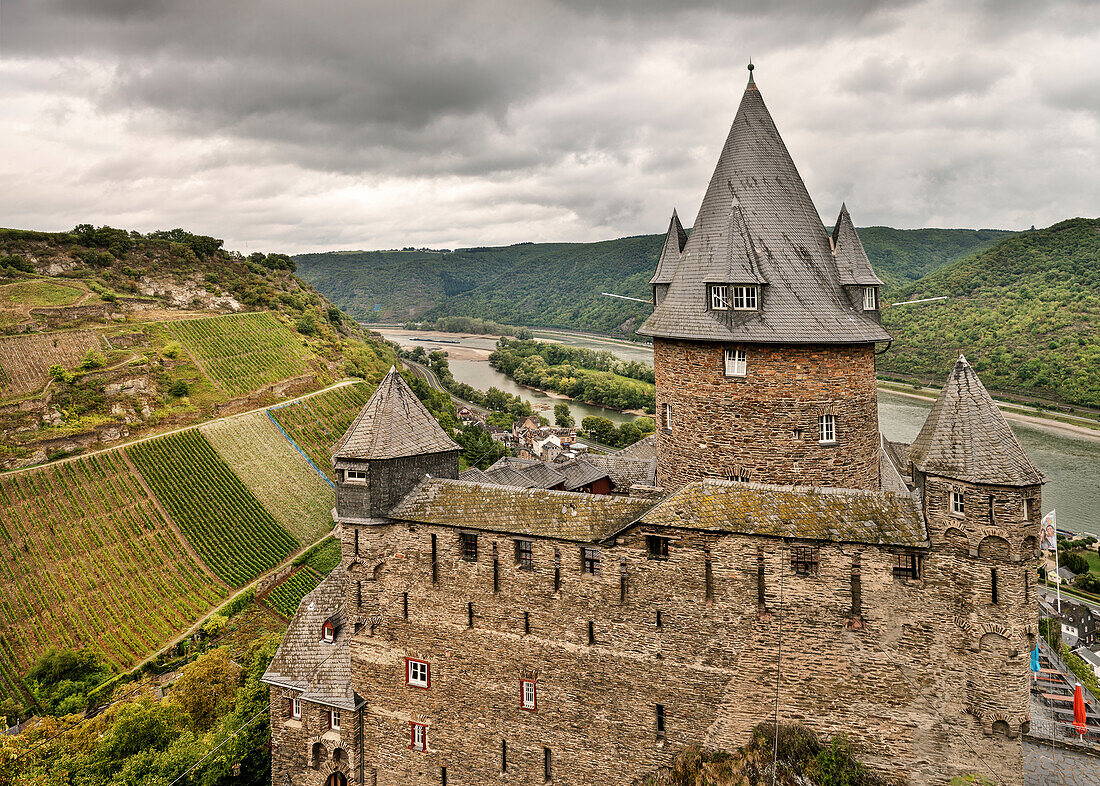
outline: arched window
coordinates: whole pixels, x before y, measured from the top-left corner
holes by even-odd
[[[326,781],[326,786],[347,786],[348,782],[346,776],[340,772],[333,772]]]

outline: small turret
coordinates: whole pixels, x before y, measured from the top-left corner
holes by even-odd
[[[334,448],[333,465],[336,475],[336,518],[345,522],[363,523],[385,516],[427,473],[434,477],[457,478],[459,445],[447,434],[392,366],[388,373]]]
[[[681,254],[687,241],[688,237],[674,208],[655,273],[650,282],[653,288],[654,305],[659,305],[663,299],[673,278]]]

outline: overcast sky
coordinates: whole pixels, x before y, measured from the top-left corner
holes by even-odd
[[[756,63],[756,80],[818,208],[829,224],[845,199],[857,225],[1022,228],[1100,212],[1100,10],[1097,2],[931,0],[927,2],[612,0],[418,2],[414,0],[0,0],[0,226],[62,231],[84,221],[147,231],[178,226],[223,238],[230,249],[276,251],[505,244],[524,241],[585,241],[664,231],[673,206],[690,225],[743,91],[748,57]]]

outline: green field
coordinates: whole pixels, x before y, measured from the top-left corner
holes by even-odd
[[[232,586],[245,584],[278,564],[299,545],[288,531],[280,526],[196,428],[130,446],[126,450],[160,501],[177,523],[194,548],[214,573]]]
[[[0,479],[0,693],[14,669],[23,675],[46,649],[53,647],[94,648],[119,667],[131,666],[190,626],[225,596],[225,587],[192,557],[121,454],[117,450]]]
[[[303,564],[314,569],[322,576],[327,576],[341,561],[341,542],[331,535],[295,559],[295,564]]]
[[[334,505],[334,490],[286,439],[265,412],[260,411],[205,424],[199,429],[247,487],[274,518],[301,543],[310,543],[332,529],[331,511]]]
[[[34,280],[20,281],[0,286],[0,308],[18,309],[22,310],[38,307],[57,307],[70,305],[87,292],[83,289],[62,284],[46,279],[32,279]]]
[[[317,466],[332,477],[331,458],[331,449],[347,428],[369,398],[372,391],[365,384],[357,383],[303,399],[288,405],[271,409],[271,414]]]
[[[297,334],[269,312],[254,312],[174,322],[169,326],[172,333],[194,356],[214,383],[230,397],[241,395],[307,372],[311,354]]]
[[[297,610],[304,596],[318,586],[323,578],[310,567],[302,567],[271,591],[264,600],[268,606],[288,619],[292,617]]]

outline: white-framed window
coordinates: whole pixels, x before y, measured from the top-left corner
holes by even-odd
[[[732,288],[733,304],[734,310],[757,310],[758,306],[758,287],[754,286],[736,286]]]
[[[418,751],[423,751],[427,750],[426,735],[426,725],[414,722],[410,722],[410,749]]]
[[[333,643],[335,636],[335,627],[331,621],[326,621],[322,627],[322,640],[326,643]]]
[[[428,662],[410,658],[406,660],[406,684],[413,687],[428,689],[430,686],[430,667]]]
[[[710,290],[710,306],[712,310],[728,310],[729,306],[728,285],[711,285]]]
[[[824,414],[818,417],[819,437],[819,443],[824,444],[832,444],[836,443],[836,425],[835,416],[831,414]]]
[[[521,680],[521,709],[532,711],[537,711],[537,688],[535,680],[527,680]]]
[[[964,495],[962,491],[951,491],[949,494],[950,511],[951,515],[962,518],[965,514]]]
[[[732,377],[742,377],[747,375],[747,354],[746,350],[737,348],[727,348],[724,350],[725,368],[725,375]]]
[[[868,287],[864,287],[863,300],[863,308],[865,311],[876,310],[878,309],[878,303],[877,288],[872,286]]]
[[[333,730],[341,730],[341,711],[338,709],[332,709],[329,713],[329,727]]]
[[[301,719],[302,715],[302,707],[300,698],[293,698],[291,701],[291,710],[290,717],[293,719]]]
[[[670,430],[672,427],[672,408],[670,403],[663,403],[663,412],[664,428]]]
[[[345,470],[345,482],[364,483],[367,481],[367,472],[363,470]]]

